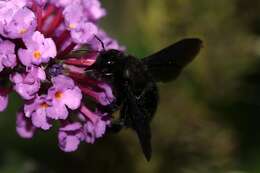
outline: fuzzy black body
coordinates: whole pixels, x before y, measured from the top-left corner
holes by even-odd
[[[120,114],[119,124],[114,123],[112,127],[115,131],[122,127],[126,127],[131,128],[135,131],[138,137],[144,154],[148,160],[150,160],[152,151],[151,142],[151,134],[150,123],[156,111],[159,97],[158,92],[157,86],[155,82],[150,74],[147,70],[146,66],[138,59],[132,56],[126,56],[122,57],[124,64],[123,69],[123,79],[114,82],[115,88],[112,88],[116,91],[118,91],[117,96],[120,100],[121,104],[123,105]]]
[[[140,121],[142,116],[146,121],[150,122],[156,110],[158,102],[158,91],[156,83],[148,71],[146,67],[142,62],[142,61],[132,56],[122,56],[120,58],[122,62],[122,66],[121,77],[114,78],[114,81],[106,81],[110,82],[114,92],[117,99],[116,104],[115,102],[115,107],[123,105],[121,112],[121,118],[124,122],[121,121],[120,123],[124,123],[123,126],[132,127],[136,121],[132,121],[137,117],[127,116],[133,114],[139,115],[136,113],[138,108],[142,114],[139,118]],[[108,55],[111,52],[107,51]],[[131,109],[135,109],[132,112]],[[136,104],[130,103],[135,102]]]
[[[136,133],[140,142],[144,154],[147,160],[150,160],[152,151],[151,142],[151,134],[150,123],[156,111],[159,98],[156,82],[166,82],[174,80],[181,72],[184,67],[193,60],[198,53],[202,45],[201,39],[184,39],[156,53],[141,60],[133,56],[127,55],[120,51],[114,50],[102,51],[94,64],[87,70],[86,74],[91,77],[109,83],[112,87],[113,93],[116,99],[115,102],[108,106],[112,113],[120,108],[120,118],[112,124],[111,129],[117,131],[121,130],[121,128],[126,127],[133,129]]]
[[[91,73],[92,77],[97,78],[104,81],[108,83],[112,86],[113,93],[116,99],[115,102],[109,105],[110,110],[117,111],[121,106],[120,114],[120,118],[113,123],[111,129],[113,131],[120,131],[124,127],[131,128],[136,131],[138,137],[144,153],[147,159],[149,160],[151,156],[151,136],[150,123],[156,111],[158,103],[158,91],[156,83],[148,71],[144,63],[140,60],[135,57],[128,55],[126,55],[122,52],[115,50],[110,50],[101,52],[95,64],[91,68]]]

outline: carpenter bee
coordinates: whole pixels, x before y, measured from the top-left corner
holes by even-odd
[[[113,112],[120,109],[120,118],[114,122],[111,127],[111,130],[118,131],[125,127],[133,129],[136,133],[140,143],[143,152],[147,160],[150,160],[152,152],[151,141],[151,134],[150,123],[156,111],[159,98],[158,90],[156,82],[168,82],[176,79],[186,65],[192,61],[199,52],[202,46],[202,40],[195,38],[188,38],[175,43],[164,49],[156,53],[142,59],[139,59],[133,56],[124,54],[124,52],[116,50],[105,50],[101,51],[94,64],[90,68],[86,70],[86,74],[90,77],[107,82],[111,85],[116,101],[109,106],[110,110]]]

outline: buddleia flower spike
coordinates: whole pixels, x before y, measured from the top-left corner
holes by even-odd
[[[81,142],[94,143],[96,139],[101,138],[106,132],[107,127],[111,124],[111,116],[103,110],[99,110],[99,105],[105,105],[113,101],[114,97],[111,91],[111,86],[104,82],[93,80],[84,75],[84,71],[95,62],[96,58],[101,50],[108,49],[123,49],[116,41],[108,36],[96,23],[107,14],[99,0],[5,0],[0,2],[0,111],[4,111],[8,105],[8,95],[15,91],[22,99],[24,103],[17,113],[16,129],[18,134],[24,138],[31,138],[40,130],[47,131],[52,128],[54,122],[59,122],[60,127],[57,133],[60,148],[64,151],[71,152],[76,150]],[[80,47],[86,47],[87,51],[82,52],[78,55],[74,57],[73,53],[82,48]]]

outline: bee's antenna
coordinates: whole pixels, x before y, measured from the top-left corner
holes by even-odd
[[[104,51],[105,51],[105,47],[103,41],[96,35],[95,34],[95,38],[101,43],[103,50]]]

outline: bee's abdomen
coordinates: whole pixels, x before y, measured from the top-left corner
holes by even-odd
[[[139,107],[142,108],[145,113],[147,119],[151,120],[156,112],[159,99],[158,89],[156,85],[157,84],[152,81],[150,81],[144,89],[142,93],[139,97],[137,97]]]

